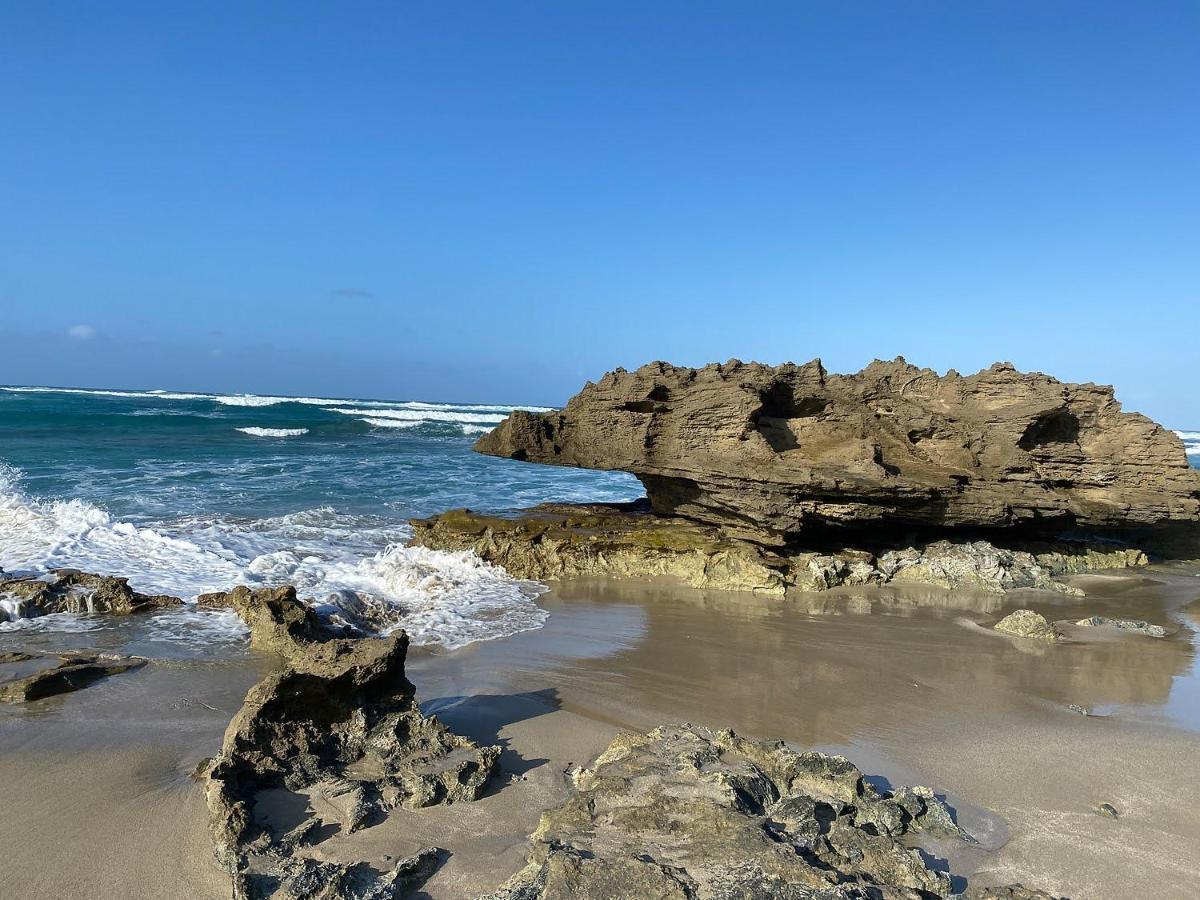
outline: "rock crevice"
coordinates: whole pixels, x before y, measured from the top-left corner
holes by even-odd
[[[898,527],[906,529],[1000,531],[1042,537],[1080,528],[1091,533],[1166,533],[1200,523],[1200,473],[1190,467],[1180,438],[1142,415],[1123,412],[1110,387],[1064,383],[1044,374],[1022,373],[1004,362],[971,376],[922,369],[899,360],[874,363],[855,375],[828,374],[819,361],[773,367],[735,361],[692,370],[656,361],[633,372],[618,369],[580,391],[561,411],[535,413],[518,410],[475,444],[480,453],[534,462],[630,472],[641,480],[655,512],[721,528],[726,535],[770,547],[799,546],[824,533]]]

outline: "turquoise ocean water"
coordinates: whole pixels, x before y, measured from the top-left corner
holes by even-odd
[[[495,512],[549,501],[605,501],[635,499],[643,492],[631,475],[538,466],[473,454],[470,443],[515,407],[359,399],[9,387],[0,389],[0,567],[9,572],[38,572],[62,565],[129,577],[135,588],[190,597],[241,583],[256,585],[292,583],[327,614],[374,622],[382,631],[404,626],[416,643],[452,648],[541,626],[546,617],[535,601],[541,586],[515,579],[472,556],[407,547],[408,519],[462,506]],[[195,644],[241,634],[236,619],[188,609],[156,618],[162,637]],[[64,631],[99,627],[70,615],[29,618],[11,602],[0,598],[0,631]],[[1180,431],[1194,465],[1200,465],[1200,431]]]
[[[407,547],[407,519],[461,506],[494,512],[546,501],[624,500],[642,495],[640,484],[629,475],[537,466],[479,456],[470,444],[514,407],[374,400],[0,387],[0,566],[9,572],[39,571],[61,565],[129,577],[135,588],[191,597],[235,584],[293,583],[328,612],[368,610],[381,629],[404,626],[417,643],[455,647],[536,627],[545,619],[535,600],[540,587],[511,578],[473,557]],[[82,628],[88,625],[61,616],[27,619],[0,605],[0,630]],[[169,622],[183,638],[202,639],[222,621],[186,611]]]

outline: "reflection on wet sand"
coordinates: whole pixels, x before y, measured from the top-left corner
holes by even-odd
[[[545,600],[553,618],[544,631],[478,649],[471,659],[427,660],[427,676],[436,682],[450,674],[474,682],[473,670],[502,673],[524,684],[495,684],[497,688],[529,687],[527,679],[544,680],[558,688],[565,707],[621,725],[637,726],[682,719],[731,725],[750,734],[781,737],[807,745],[842,744],[919,731],[933,721],[970,713],[1059,715],[1071,704],[1089,709],[1129,705],[1162,707],[1180,680],[1194,679],[1192,629],[1172,615],[1186,595],[1175,582],[1140,579],[1132,587],[1116,580],[1093,584],[1088,598],[1034,592],[1006,595],[894,587],[776,599],[683,589],[672,585],[587,580],[560,586]],[[1036,608],[1050,619],[1072,621],[1088,615],[1130,615],[1176,626],[1170,638],[1093,636],[1054,646],[998,635],[986,627],[1018,605]],[[585,653],[574,652],[575,642],[586,634]]]

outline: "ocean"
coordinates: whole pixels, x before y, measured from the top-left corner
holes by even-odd
[[[535,601],[543,587],[515,579],[473,556],[405,546],[411,532],[406,519],[458,507],[497,512],[548,501],[617,501],[641,497],[641,486],[632,476],[525,464],[475,455],[470,444],[517,407],[460,403],[112,390],[0,387],[0,567],[12,574],[68,567],[128,577],[134,589],[191,598],[235,585],[293,584],[327,614],[368,609],[382,632],[404,627],[415,644],[452,649],[542,626],[547,616]],[[206,612],[190,606],[151,619],[158,639],[194,645],[242,639],[243,628],[233,615]],[[13,604],[0,601],[0,631],[75,631],[106,627],[103,622],[68,615],[22,618]]]

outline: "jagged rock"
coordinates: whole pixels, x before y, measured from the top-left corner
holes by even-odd
[[[1141,415],[1123,412],[1110,387],[1063,383],[1041,373],[1024,374],[1005,363],[967,377],[918,368],[899,360],[874,363],[855,375],[829,375],[819,361],[774,367],[733,361],[693,370],[656,362],[629,373],[621,368],[586,386],[559,412],[516,411],[476,444],[478,452],[534,462],[631,472],[643,482],[654,511],[720,527],[729,536],[773,547],[797,545],[829,530],[900,527],[1004,530],[1045,536],[1075,529],[1102,532],[1195,530],[1200,521],[1200,473],[1189,466],[1181,438]]]
[[[113,654],[100,653],[96,654],[72,654],[59,657],[58,664],[23,677],[0,682],[0,701],[9,703],[28,702],[83,689],[105,677],[130,671],[145,665],[145,660],[132,657],[124,657]],[[0,663],[12,663],[38,659],[36,655],[14,652],[3,654]]]
[[[276,897],[280,900],[391,900],[404,896],[409,889],[420,885],[433,873],[441,862],[442,850],[430,848],[399,862],[388,873],[381,873],[364,863],[345,865],[306,858],[289,858],[279,864],[277,874],[279,881]]]
[[[591,575],[623,577],[671,576],[692,587],[783,595],[787,590],[822,591],[833,587],[918,581],[948,588],[969,588],[997,593],[1016,588],[1033,588],[1078,594],[1079,590],[1055,580],[1057,575],[1144,565],[1149,561],[1141,550],[1067,542],[1031,544],[1027,550],[1002,549],[984,541],[957,543],[938,541],[925,545],[878,551],[848,548],[817,552],[785,552],[727,536],[721,529],[676,517],[655,515],[645,503],[580,505],[544,504],[511,518],[454,510],[426,519],[412,519],[413,543],[442,550],[470,550],[516,576],[544,581]]]
[[[997,631],[1009,635],[1039,640],[1052,641],[1057,641],[1061,639],[1061,633],[1040,614],[1028,609],[1018,609],[1002,619],[993,627]]]
[[[861,772],[843,757],[794,752],[781,743],[751,742],[725,731],[682,725],[660,727],[647,734],[620,734],[592,765],[574,775],[575,792],[562,807],[545,813],[532,837],[528,865],[502,888],[481,900],[547,900],[565,897],[646,898],[716,898],[812,900],[943,897],[951,895],[950,877],[927,867],[920,853],[899,840],[927,824],[940,830],[948,820],[958,834],[948,810],[926,788],[884,793],[866,783]]]
[[[196,599],[199,606],[211,609],[233,608],[250,629],[251,646],[286,657],[307,654],[314,645],[336,637],[350,637],[350,633],[341,631],[323,622],[308,605],[300,601],[293,586],[252,589],[242,584],[228,591],[202,594]]]
[[[180,605],[183,601],[175,596],[143,594],[130,588],[126,578],[94,574],[72,569],[56,569],[44,578],[19,578],[0,581],[0,597],[10,597],[14,607],[10,618],[28,618],[53,613],[132,614]],[[0,608],[0,621],[6,615]]]
[[[304,822],[281,835],[256,815],[256,800],[264,791],[321,792],[345,812],[336,824],[345,834],[367,826],[393,809],[477,799],[494,771],[500,750],[496,747],[480,747],[419,712],[414,689],[403,673],[408,641],[403,632],[381,639],[347,639],[324,627],[292,589],[237,590],[205,598],[208,605],[227,603],[240,612],[252,630],[252,643],[281,654],[286,666],[254,686],[228,727],[221,751],[209,768],[207,794],[216,858],[234,877],[239,899],[269,896],[343,898],[394,896],[382,891],[397,880],[362,867],[334,867],[304,855],[316,822]],[[342,886],[306,893],[323,878]]]
[[[1150,637],[1161,638],[1166,636],[1168,632],[1164,627],[1152,624],[1142,620],[1135,620],[1119,618],[1111,618],[1099,616],[1093,616],[1078,621],[1074,624],[1081,626],[1090,627],[1098,627],[1105,626],[1118,629],[1137,632]]]

